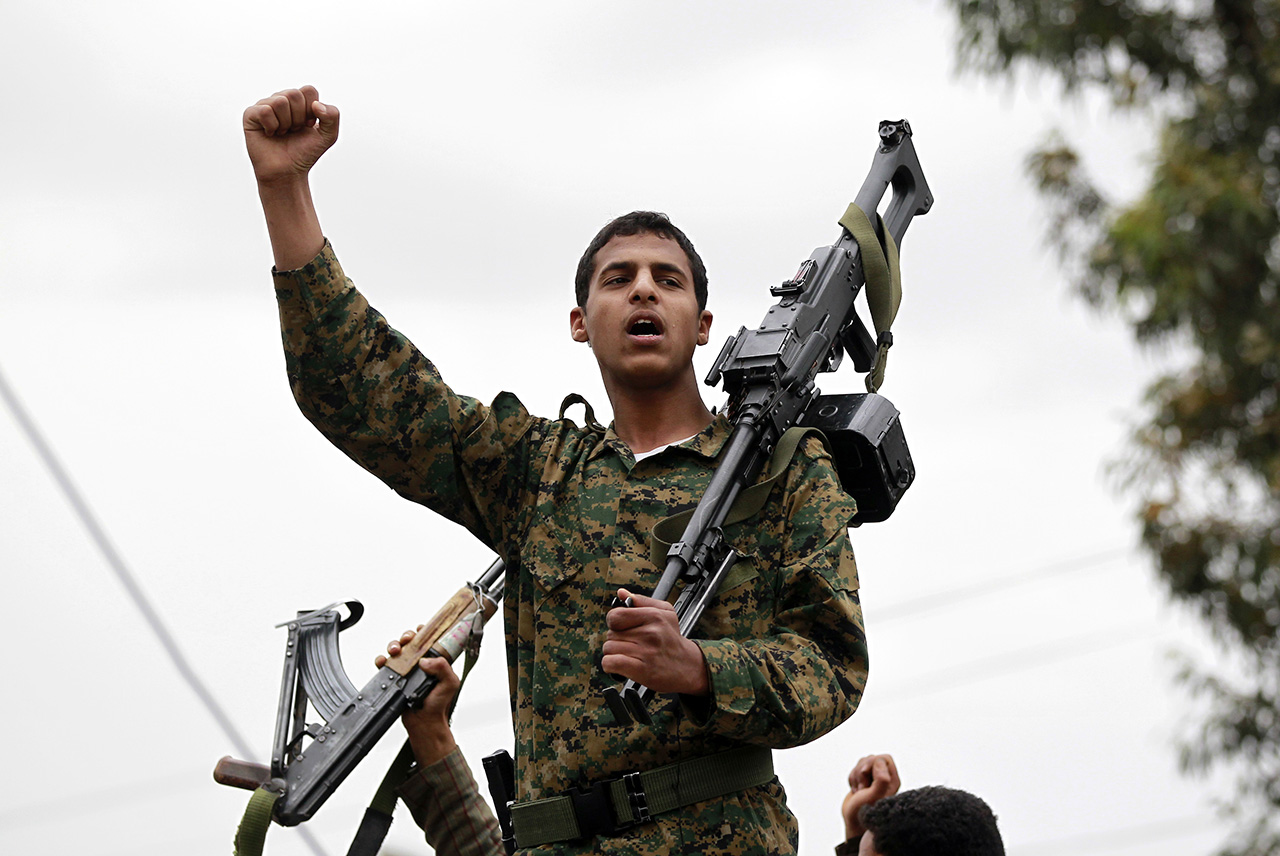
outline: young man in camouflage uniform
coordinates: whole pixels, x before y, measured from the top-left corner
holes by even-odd
[[[465,526],[508,562],[504,615],[515,734],[517,802],[564,806],[575,787],[614,794],[604,833],[529,845],[523,822],[516,829],[526,853],[641,853],[774,854],[796,852],[798,828],[769,762],[768,749],[804,744],[851,716],[864,688],[867,664],[856,571],[846,532],[856,506],[839,486],[830,457],[813,437],[802,443],[759,514],[726,528],[726,537],[743,555],[690,639],[680,635],[673,607],[637,594],[652,589],[662,572],[650,558],[649,533],[656,521],[692,507],[703,493],[731,427],[724,415],[713,416],[701,399],[690,357],[708,339],[711,316],[705,309],[705,271],[687,239],[661,215],[639,214],[614,221],[592,244],[579,267],[578,304],[570,313],[570,335],[593,349],[615,417],[611,424],[532,417],[513,394],[503,392],[488,406],[450,390],[432,364],[377,313],[344,275],[317,219],[306,180],[311,167],[337,138],[339,112],[306,86],[264,99],[244,112],[244,129],[270,233],[288,374],[300,409],[328,439],[397,492]],[[600,692],[617,683],[610,675],[632,678],[662,694],[651,701],[652,726],[616,727]],[[759,769],[762,755],[767,772],[747,787],[723,787],[737,768]],[[660,769],[664,793],[625,774]],[[609,609],[611,598],[635,593],[634,607]],[[648,804],[665,805],[646,822],[632,823]]]

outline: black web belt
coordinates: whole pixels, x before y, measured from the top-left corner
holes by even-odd
[[[655,815],[767,783],[775,777],[770,749],[758,747],[743,747],[642,772],[638,771],[593,783],[585,788],[576,788],[556,797],[511,804],[510,810],[517,846],[523,848],[602,835],[610,835],[651,820]]]

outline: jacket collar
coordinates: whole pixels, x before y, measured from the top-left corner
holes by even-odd
[[[725,414],[721,413],[714,416],[710,424],[695,436],[674,447],[691,452],[703,458],[712,459],[717,457],[731,433],[732,426]],[[611,422],[606,430],[602,441],[590,455],[593,459],[609,450],[617,454],[630,466],[634,464],[634,457],[631,449],[617,436],[614,424]]]

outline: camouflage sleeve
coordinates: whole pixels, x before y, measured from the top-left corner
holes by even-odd
[[[518,515],[527,435],[536,422],[512,394],[500,393],[491,407],[451,391],[435,367],[366,300],[345,275],[328,241],[319,255],[300,270],[273,271],[289,382],[300,409],[327,439],[402,496],[422,504],[463,525],[496,550],[507,539]]]
[[[711,687],[710,703],[686,706],[696,722],[721,735],[752,744],[781,748],[807,743],[828,732],[853,714],[865,686],[868,667],[867,648],[858,593],[858,576],[846,528],[857,506],[840,487],[831,458],[817,438],[807,438],[792,464],[781,496],[777,489],[762,514],[773,514],[774,526],[765,526],[750,561],[760,564],[761,585],[771,586],[772,611],[751,638],[697,640],[704,654]]]
[[[419,767],[398,790],[398,794],[405,803],[418,826],[423,829],[427,843],[439,856],[499,856],[504,853],[498,823],[488,805],[481,797],[472,773],[461,752],[456,747],[448,756],[427,767]]]

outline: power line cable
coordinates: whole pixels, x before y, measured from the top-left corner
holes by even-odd
[[[0,392],[21,428],[27,436],[105,559],[180,674],[230,740],[238,753],[247,758],[253,755],[252,750],[182,653],[176,642],[79,492],[34,423],[22,407],[4,376],[0,372]]]
[[[1048,856],[1059,853],[1098,853],[1166,841],[1212,830],[1215,826],[1211,818],[1182,816],[1161,821],[1152,821],[1113,830],[1086,833],[1055,840],[1008,847],[1008,852],[1014,856]]]
[[[928,694],[945,689],[952,689],[1011,673],[1041,666],[1045,664],[1116,648],[1153,635],[1151,629],[1134,628],[1126,625],[1103,634],[1094,632],[1038,644],[1014,651],[1008,651],[920,676],[912,681],[912,686],[878,695],[877,703],[896,702]]]
[[[14,391],[0,369],[0,393],[21,429],[26,435],[115,575],[122,585],[181,676],[243,758],[251,758],[255,755],[234,724],[183,654],[176,641],[151,603],[51,448],[18,399]],[[299,833],[317,856],[327,856],[308,830],[299,829]]]
[[[1088,569],[1127,554],[1129,548],[1110,548],[1100,552],[1050,564],[1031,571],[1023,571],[942,591],[934,592],[876,609],[874,615],[877,623],[909,616],[937,608],[951,606],[959,602],[979,597],[1035,581]]]

